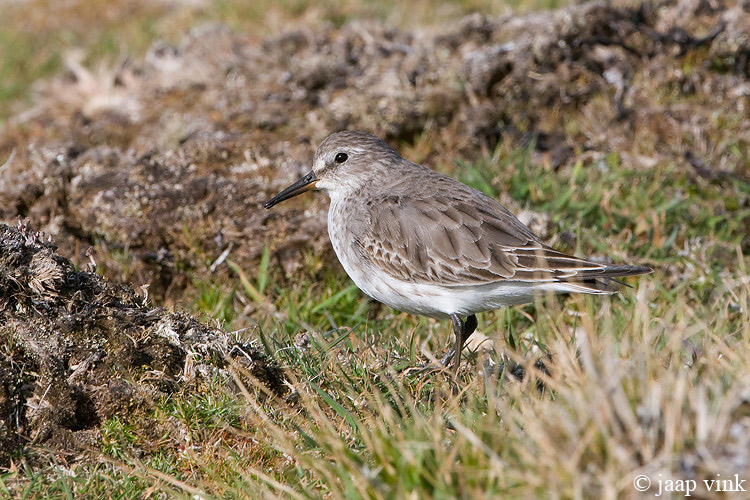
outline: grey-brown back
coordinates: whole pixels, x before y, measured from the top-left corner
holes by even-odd
[[[497,201],[453,179],[401,158],[400,175],[390,176],[377,186],[366,186],[368,192],[358,193],[343,211],[351,221],[357,221],[354,244],[360,256],[400,281],[451,286],[467,286],[505,281],[544,282],[575,282],[599,291],[614,291],[608,278],[648,273],[650,268],[623,265],[610,266],[563,254],[543,244],[535,234]]]

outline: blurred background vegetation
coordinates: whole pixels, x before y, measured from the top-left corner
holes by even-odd
[[[245,35],[260,40],[299,24],[307,25],[324,22],[340,25],[351,19],[377,19],[402,28],[430,28],[452,22],[471,12],[479,12],[493,16],[518,11],[557,7],[569,3],[564,0],[459,0],[455,1],[417,0],[407,3],[394,0],[380,0],[373,2],[363,0],[319,1],[301,0],[261,1],[223,0],[181,0],[152,2],[147,0],[98,0],[61,2],[52,0],[6,0],[0,3],[3,12],[0,21],[0,124],[15,112],[29,106],[34,80],[56,74],[61,69],[63,57],[70,51],[82,51],[84,65],[88,67],[98,61],[126,57],[139,58],[156,39],[175,44],[191,27],[206,23],[220,22]]]

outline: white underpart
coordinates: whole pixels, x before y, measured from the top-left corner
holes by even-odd
[[[329,188],[331,203],[328,216],[328,231],[335,253],[348,275],[363,292],[372,298],[400,311],[438,318],[445,318],[453,314],[464,316],[515,305],[533,302],[536,296],[542,296],[547,293],[573,293],[608,294],[612,292],[594,290],[573,283],[557,282],[531,282],[503,280],[479,285],[449,285],[414,283],[397,279],[354,253],[350,240],[355,236],[345,225],[346,216],[340,194]]]
[[[438,318],[445,318],[453,314],[464,316],[515,305],[533,302],[535,297],[547,293],[568,293],[575,292],[605,294],[609,292],[593,290],[570,283],[535,283],[515,281],[494,282],[480,285],[448,286],[414,283],[398,280],[371,265],[364,266],[350,257],[346,252],[340,254],[337,250],[337,255],[347,273],[358,287],[367,295],[398,310]]]

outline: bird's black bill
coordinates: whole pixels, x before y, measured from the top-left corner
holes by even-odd
[[[264,204],[264,208],[268,209],[281,202],[307,191],[314,189],[318,179],[312,171],[302,178],[283,190]]]

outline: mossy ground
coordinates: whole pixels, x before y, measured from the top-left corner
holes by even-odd
[[[57,115],[6,124],[1,151],[19,155],[7,169],[20,186],[35,185],[36,195],[18,194],[18,204],[3,210],[8,223],[19,214],[57,231],[75,263],[88,241],[94,248],[99,271],[115,282],[154,283],[155,296],[260,346],[285,369],[286,392],[271,390],[240,362],[190,388],[157,394],[133,412],[108,416],[95,430],[90,446],[71,454],[31,442],[20,448],[0,474],[0,496],[21,498],[644,498],[657,493],[658,479],[707,480],[735,475],[750,480],[750,279],[750,156],[746,112],[748,76],[745,48],[732,45],[732,33],[748,15],[720,2],[691,7],[694,17],[679,18],[686,2],[668,2],[620,11],[594,41],[561,39],[561,56],[534,53],[519,74],[482,56],[502,45],[488,33],[497,28],[470,18],[463,32],[481,51],[464,53],[462,84],[430,97],[437,101],[413,116],[424,126],[416,133],[403,127],[394,111],[393,129],[384,130],[368,89],[358,101],[346,85],[308,94],[326,98],[345,92],[363,112],[343,123],[384,133],[410,159],[430,164],[500,199],[515,211],[527,211],[534,229],[560,250],[655,267],[655,274],[627,281],[633,286],[610,298],[548,297],[529,305],[480,315],[478,331],[488,339],[464,358],[456,393],[449,373],[413,369],[443,354],[450,341],[449,324],[399,313],[365,299],[330,256],[320,220],[322,194],[311,195],[264,220],[259,206],[239,204],[246,192],[262,198],[295,169],[293,160],[282,171],[268,162],[290,156],[303,163],[312,145],[290,139],[296,133],[315,138],[317,100],[305,103],[309,129],[274,123],[272,111],[244,116],[225,113],[238,95],[223,92],[214,109],[204,91],[229,83],[203,83],[158,95],[173,112],[186,95],[196,115],[223,119],[181,143],[178,132],[166,130],[148,157],[102,147],[109,137],[135,148],[153,127],[135,132],[110,118],[76,121],[76,103],[50,106],[50,83],[40,99]],[[58,40],[85,48],[84,66],[95,67],[104,55],[145,51],[154,37],[176,37],[199,20],[222,20],[257,40],[281,33],[285,22],[294,23],[305,37],[356,40],[351,31],[383,34],[382,28],[352,27],[351,20],[366,14],[396,24],[394,6],[366,7],[355,3],[253,7],[251,12],[231,2],[217,2],[202,10],[133,4],[127,24],[114,14],[84,38],[87,16],[109,11],[103,4],[57,17],[60,28],[48,25],[52,16],[32,16],[45,30],[3,31],[21,46],[9,82],[3,117],[28,106],[27,83],[60,67],[51,46]],[[234,201],[223,206],[197,183],[184,192],[196,202],[168,232],[136,233],[145,218],[137,197],[112,197],[115,210],[88,202],[111,174],[139,170],[124,181],[135,194],[149,175],[164,175],[149,200],[176,196],[168,187],[196,178],[190,162],[219,194],[234,193]],[[438,32],[446,16],[426,2],[402,20],[404,30],[420,24]],[[256,224],[253,241],[244,242],[225,225],[216,233],[205,219],[241,218]],[[89,150],[83,160],[67,146],[61,162],[37,143],[63,139]],[[273,38],[267,49],[284,52],[285,44],[324,47],[291,35]],[[447,16],[476,8],[497,16],[499,7],[468,3],[451,7]],[[383,113],[408,108],[408,97],[386,98]],[[543,13],[520,19],[527,31],[547,22]],[[717,494],[704,488],[692,496],[744,499],[742,492]],[[6,366],[12,366],[18,347],[10,342],[0,352]],[[652,489],[642,494],[633,485],[640,474],[653,481]],[[246,150],[243,136],[278,140]],[[387,34],[385,48],[408,40],[406,33]],[[240,168],[252,173],[244,192],[226,187],[244,180]],[[726,28],[714,41],[698,42],[721,22]],[[312,35],[303,28],[325,21],[334,26]],[[49,168],[39,181],[27,181],[37,164]],[[670,26],[682,26],[695,43],[685,43]],[[461,44],[452,32],[436,52]],[[61,171],[75,181],[56,183],[49,173]],[[220,262],[221,249],[253,246],[253,252],[233,250]],[[630,33],[631,20],[656,30]],[[55,200],[52,209],[34,209],[45,197]],[[235,211],[204,211],[206,201]],[[206,130],[239,133],[217,139]],[[85,172],[102,169],[95,183]],[[66,192],[80,204],[67,208]],[[3,184],[4,201],[15,192]],[[293,228],[308,221],[308,234]],[[502,29],[513,29],[512,15]]]

